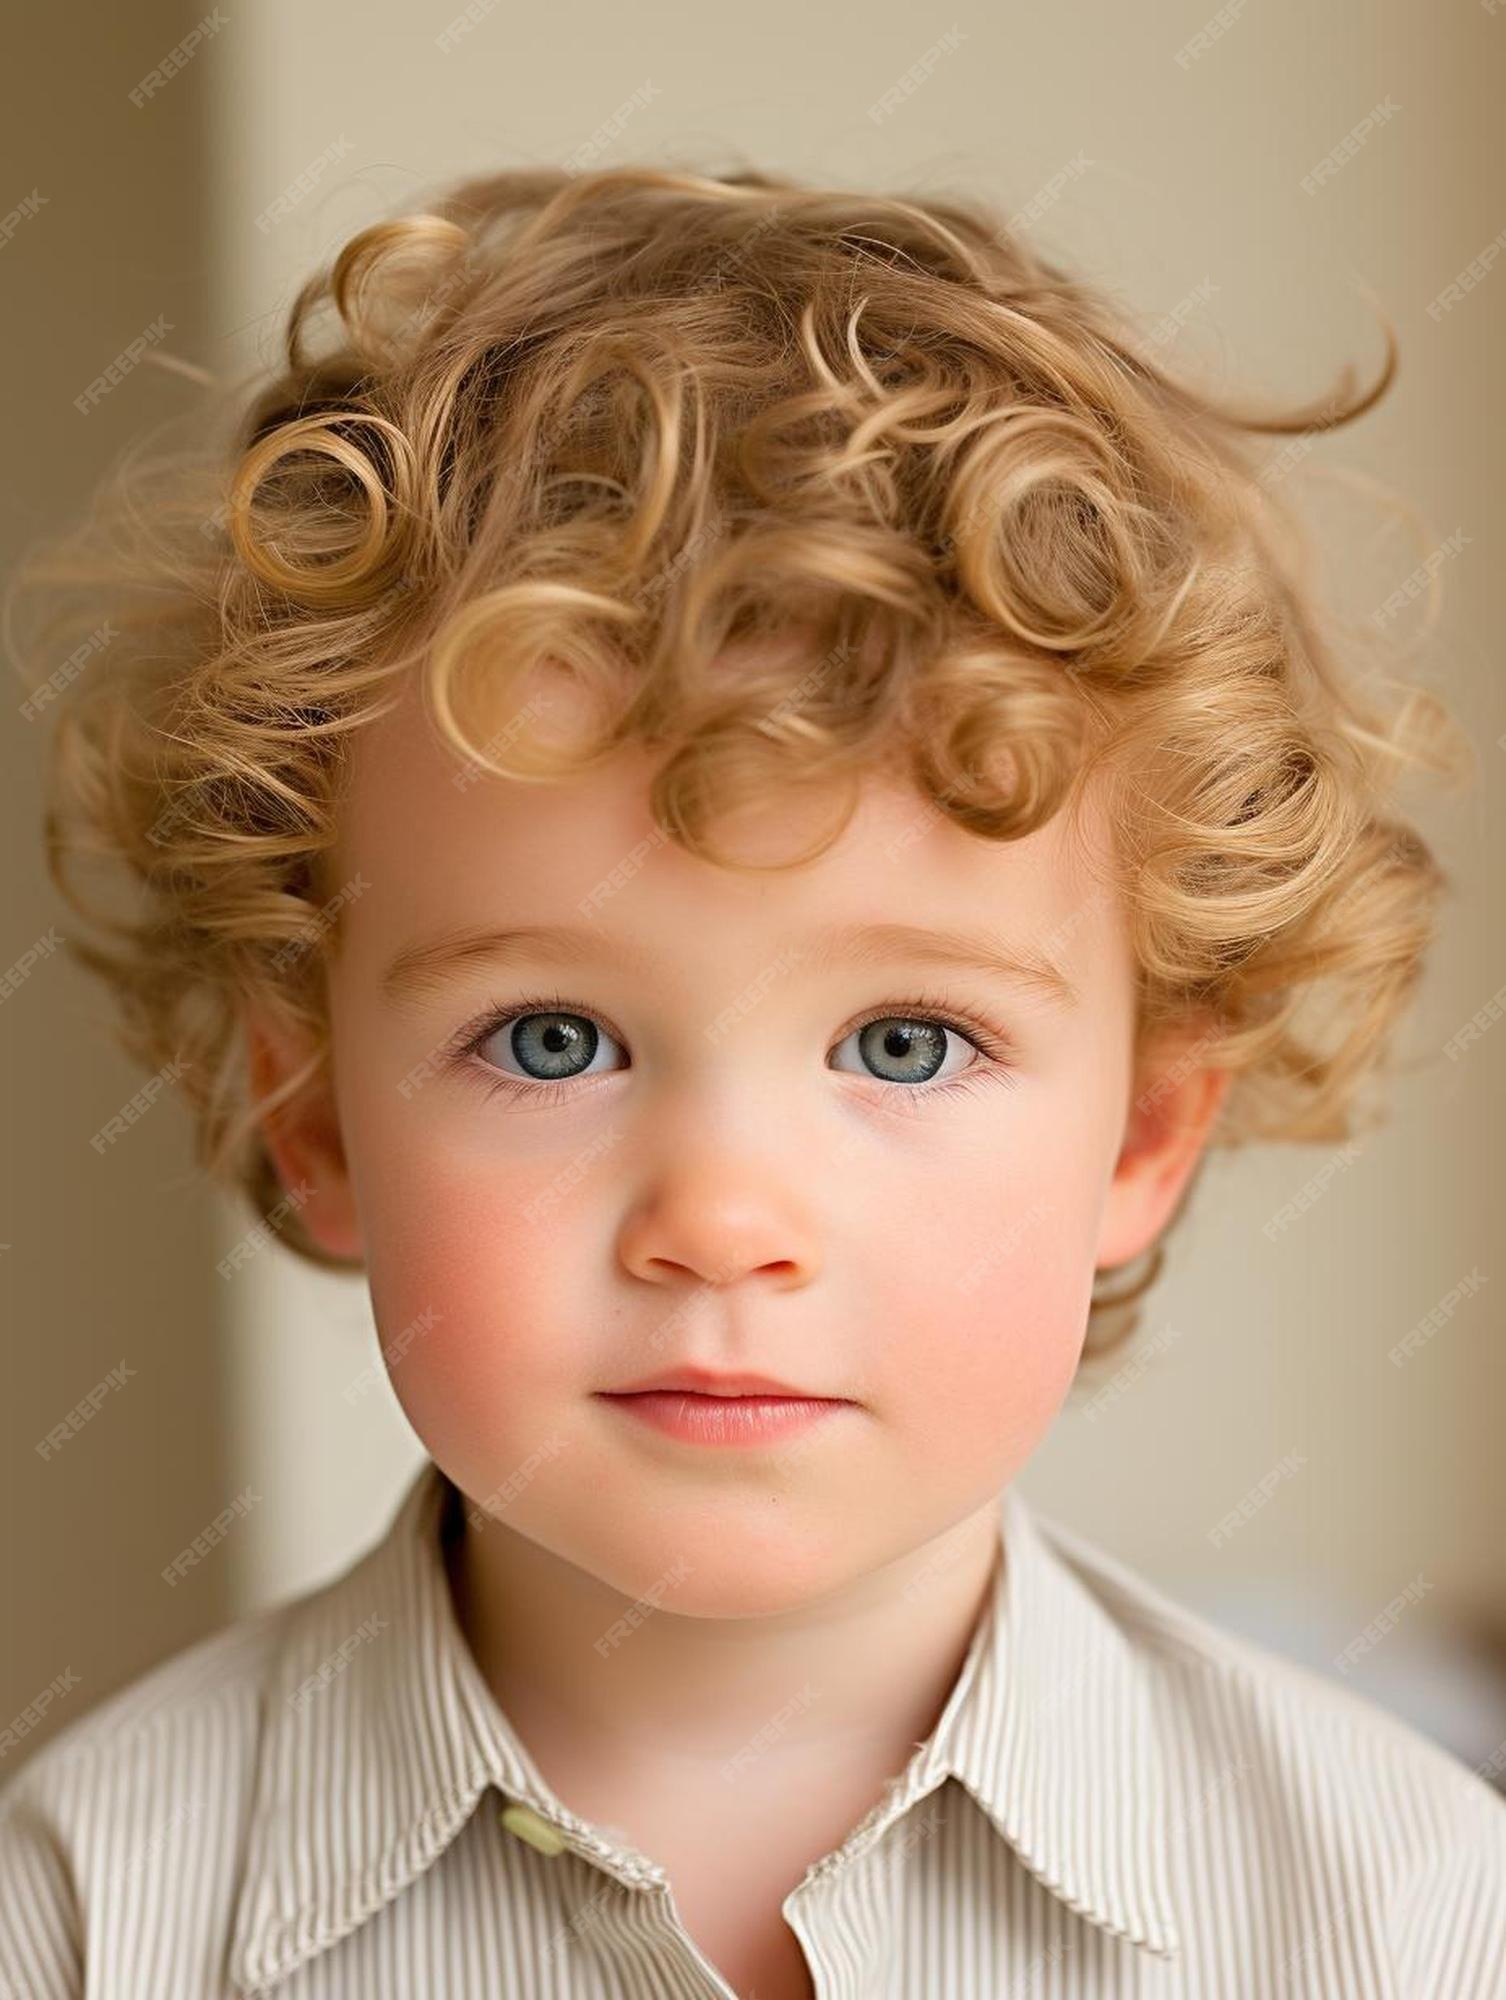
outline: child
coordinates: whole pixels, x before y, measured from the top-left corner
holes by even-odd
[[[51,1996],[724,1996],[977,2000],[1002,1994],[1483,1999],[1506,1994],[1506,1809],[1479,1776],[1359,1696],[1204,1623],[1012,1491],[1105,1325],[1123,1336],[1147,1277],[1105,1297],[1094,1279],[1159,1255],[1212,1141],[1341,1137],[1418,977],[1443,875],[1388,793],[1400,768],[1439,764],[1447,718],[1425,700],[1361,699],[1301,577],[1298,536],[1245,434],[1323,430],[1368,408],[1387,384],[1286,419],[1236,414],[1173,379],[1100,301],[976,206],[649,170],[504,172],[358,235],[294,306],[286,364],[227,446],[149,471],[97,573],[116,633],[61,709],[50,825],[58,884],[88,914],[69,856],[103,849],[135,871],[135,925],[83,956],[118,993],[128,1045],[151,1067],[178,1057],[207,1159],[301,1256],[366,1275],[392,1385],[432,1461],[348,1573],[184,1650],[65,1730],[7,1784],[0,1821],[0,1991]]]

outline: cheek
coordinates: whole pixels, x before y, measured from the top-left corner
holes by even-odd
[[[870,1269],[869,1313],[880,1334],[870,1378],[875,1406],[890,1411],[919,1460],[996,1461],[1006,1477],[1024,1462],[1048,1428],[1074,1377],[1087,1320],[1093,1281],[1093,1257],[1105,1176],[1102,1135],[1054,1121],[1051,1131],[1024,1135],[1014,1127],[1010,1146],[962,1174],[919,1181],[911,1192],[904,1229],[883,1237]]]
[[[484,1173],[446,1147],[427,1150],[409,1132],[402,1147],[379,1150],[380,1170],[361,1190],[369,1285],[393,1386],[411,1422],[436,1455],[468,1434],[486,1436],[499,1454],[525,1456],[541,1410],[593,1378],[592,1337],[600,1338],[602,1315],[587,1299],[592,1262],[579,1238],[580,1191],[542,1184],[536,1167],[492,1161]]]

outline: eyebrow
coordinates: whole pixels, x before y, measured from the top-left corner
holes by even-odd
[[[986,933],[885,922],[832,926],[803,940],[798,955],[817,973],[834,963],[875,964],[903,961],[936,964],[1006,980],[1035,990],[1060,1007],[1074,1007],[1080,996],[1065,974],[1046,954],[1032,953]],[[641,973],[653,971],[653,957],[632,939],[573,927],[549,925],[501,929],[485,927],[455,930],[400,950],[383,973],[379,990],[393,1004],[417,1001],[435,992],[476,964],[501,965],[521,960],[573,965],[615,954],[621,964]]]

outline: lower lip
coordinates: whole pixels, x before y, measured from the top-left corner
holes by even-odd
[[[715,1397],[683,1391],[659,1391],[603,1395],[603,1399],[664,1433],[690,1442],[713,1445],[752,1445],[797,1434],[853,1405],[842,1400],[763,1396]]]

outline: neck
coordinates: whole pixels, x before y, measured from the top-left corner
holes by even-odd
[[[984,1507],[917,1548],[815,1601],[770,1615],[723,1618],[685,1616],[658,1605],[606,1650],[597,1644],[635,1601],[503,1523],[466,1524],[446,1552],[450,1584],[459,1626],[494,1697],[545,1775],[579,1767],[624,1773],[672,1762],[679,1771],[703,1766],[710,1781],[734,1759],[741,1774],[755,1767],[775,1786],[791,1772],[862,1760],[895,1775],[938,1722],[1000,1573],[999,1498],[995,1494]]]

